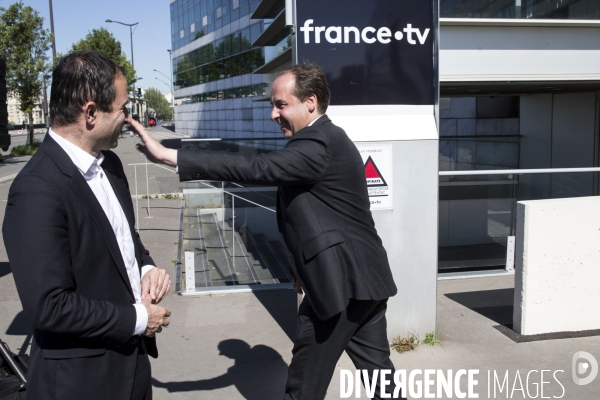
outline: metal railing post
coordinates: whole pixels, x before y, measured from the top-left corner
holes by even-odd
[[[185,260],[186,282],[186,291],[196,291],[195,278],[194,252],[190,252],[186,251],[185,254]]]
[[[134,169],[135,189],[136,209],[136,230],[139,231],[139,212],[138,195],[137,176],[137,165],[134,165]]]

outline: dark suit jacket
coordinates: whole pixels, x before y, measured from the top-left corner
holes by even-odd
[[[321,319],[327,319],[343,310],[351,298],[362,300],[382,300],[394,295],[396,291],[386,254],[375,228],[370,209],[363,162],[356,147],[341,128],[334,125],[324,114],[311,126],[296,132],[283,149],[266,154],[250,155],[233,153],[189,150],[181,149],[178,153],[178,167],[181,180],[202,179],[279,185],[277,211],[279,229],[294,259],[293,268],[314,310]]]
[[[28,379],[28,397],[35,399],[130,399],[137,361],[138,347],[132,339],[136,318],[133,295],[121,253],[111,226],[102,208],[84,178],[65,151],[47,134],[40,148],[17,177],[10,189],[3,227],[4,240],[15,281],[25,314],[34,330]],[[134,229],[134,211],[126,179],[121,162],[114,153],[107,151],[102,166],[127,217],[134,242],[138,266],[154,264]],[[154,339],[146,341],[149,354],[156,356],[156,343]]]

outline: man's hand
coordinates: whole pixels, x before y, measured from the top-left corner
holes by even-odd
[[[166,271],[166,270],[155,267],[146,272],[143,277],[141,283],[141,298],[143,302],[145,299],[154,304],[159,303],[168,293],[171,286],[171,281],[169,276]]]
[[[160,333],[163,326],[168,326],[170,322],[168,318],[171,316],[171,312],[167,309],[161,306],[155,305],[150,302],[148,298],[144,298],[146,299],[142,299],[142,304],[145,306],[148,313],[148,320],[147,327],[143,335],[145,336],[152,337],[156,333]]]
[[[136,146],[137,150],[145,154],[151,162],[165,164],[173,167],[177,166],[177,150],[167,148],[162,145],[146,131],[144,127],[135,120],[131,119],[130,123],[132,131],[138,134],[144,144],[138,143]]]
[[[297,294],[303,294],[303,290],[301,285],[299,281],[297,279],[291,267],[290,270],[289,270],[292,277],[292,282],[293,288]]]

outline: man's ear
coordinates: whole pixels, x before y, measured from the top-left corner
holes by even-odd
[[[317,109],[318,105],[318,103],[316,95],[313,94],[306,98],[305,103],[307,105],[308,111],[312,113],[313,112]]]
[[[86,124],[93,125],[96,123],[96,119],[97,117],[98,111],[97,107],[95,103],[90,101],[85,104],[84,104],[83,108],[85,120],[86,120]]]

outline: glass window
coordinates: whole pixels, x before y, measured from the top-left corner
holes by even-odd
[[[218,29],[222,27],[223,25],[223,20],[224,19],[220,18],[215,21],[215,29]]]
[[[600,19],[600,2],[597,0],[562,0],[558,1],[538,0],[517,0],[513,1],[501,0],[440,0],[440,14],[442,18],[525,18],[544,19]]]
[[[250,42],[252,43],[260,36],[261,32],[261,23],[257,23],[250,26],[250,37],[251,35]]]
[[[231,16],[231,21],[233,21],[238,20],[240,16],[240,12],[239,8],[237,8],[230,14]]]
[[[194,20],[196,20],[200,19],[202,15],[201,14],[201,10],[200,3],[196,3],[194,6]]]
[[[244,16],[248,14],[249,14],[249,5],[247,2],[246,4],[240,7],[240,16]]]

